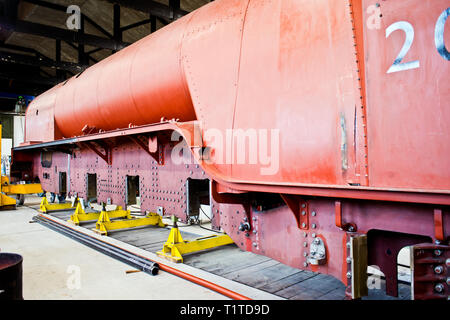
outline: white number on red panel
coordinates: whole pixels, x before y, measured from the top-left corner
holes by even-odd
[[[419,68],[420,66],[420,61],[418,60],[407,62],[402,62],[408,52],[413,44],[415,35],[413,26],[409,22],[403,21],[399,21],[389,26],[386,30],[386,38],[388,38],[394,31],[401,30],[405,33],[406,37],[402,48],[395,60],[386,73],[392,73],[414,69]],[[450,60],[450,54],[446,47],[445,43],[444,34],[446,22],[450,14],[450,8],[447,8],[438,18],[435,28],[435,44],[437,51],[441,57],[448,61]]]
[[[390,73],[409,70],[412,69],[419,68],[420,64],[419,60],[402,63],[402,61],[410,49],[413,43],[414,39],[414,29],[412,25],[408,22],[404,21],[400,21],[393,24],[389,26],[386,30],[386,38],[388,38],[392,32],[397,30],[401,30],[405,32],[406,36],[405,41],[401,50],[394,62],[387,72]]]

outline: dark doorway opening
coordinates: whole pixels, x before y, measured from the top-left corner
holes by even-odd
[[[127,182],[127,197],[126,201],[127,205],[133,205],[137,204],[137,197],[139,197],[140,196],[139,191],[140,191],[139,186],[139,176],[126,176]]]
[[[97,175],[95,174],[89,174],[88,172],[87,177],[87,199],[89,203],[92,203],[97,201]]]
[[[210,179],[194,179],[188,178],[186,181],[187,205],[187,212],[188,218],[198,217],[200,213],[200,207],[203,203],[203,205],[210,205]]]
[[[59,194],[66,194],[67,190],[67,176],[66,172],[59,172]]]

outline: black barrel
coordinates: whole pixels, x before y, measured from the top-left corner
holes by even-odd
[[[22,289],[22,263],[23,259],[21,255],[12,253],[0,253],[0,300],[23,300]]]

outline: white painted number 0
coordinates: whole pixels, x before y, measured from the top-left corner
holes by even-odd
[[[444,32],[445,26],[447,19],[450,14],[450,8],[447,8],[440,16],[436,24],[435,33],[435,44],[438,51],[441,56],[448,61],[450,60],[450,54],[448,50],[446,49],[444,39]]]
[[[402,61],[410,49],[413,43],[415,34],[413,26],[409,22],[403,21],[399,21],[389,26],[386,30],[386,39],[391,35],[391,33],[397,30],[402,30],[406,33],[406,38],[402,48],[400,52],[394,62],[388,70],[387,73],[391,73],[413,69],[420,68],[420,61],[418,60],[407,62],[402,63]],[[436,48],[438,52],[442,57],[448,61],[450,60],[450,54],[446,48],[444,38],[444,32],[445,26],[447,19],[450,14],[450,8],[447,8],[440,16],[436,24],[435,29],[435,42]]]

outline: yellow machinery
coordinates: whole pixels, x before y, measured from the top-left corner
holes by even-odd
[[[50,204],[45,196],[41,200],[39,212],[46,213],[53,211],[66,210],[75,208],[75,206],[78,202],[78,199],[75,199],[74,205],[70,202],[64,203],[55,203]]]
[[[124,210],[123,211],[121,207],[117,207],[117,209],[112,211],[108,211],[105,216],[105,213],[100,221],[102,213],[106,210],[102,210],[102,212],[85,212],[81,203],[82,202],[78,202],[75,212],[71,216],[68,222],[72,223],[76,225],[79,225],[84,222],[96,220],[101,222],[107,219],[118,218],[126,218],[130,216],[129,212]]]
[[[43,191],[41,185],[36,183],[30,184],[10,184],[9,177],[1,175],[1,180],[0,209],[6,209],[15,208],[16,200],[8,195],[19,195],[19,204],[23,204],[24,199],[24,195],[27,194],[42,193]],[[2,127],[0,124],[0,154],[1,152],[1,137]]]
[[[171,261],[177,263],[182,263],[183,259],[182,255],[195,252],[213,248],[220,246],[231,244],[234,242],[228,235],[215,235],[198,238],[192,241],[184,241],[177,225],[177,218],[173,216],[172,218],[174,223],[174,225],[170,232],[168,239],[164,245],[162,250],[157,252],[157,256],[158,255]]]
[[[130,210],[123,210],[121,206],[117,206],[116,210],[108,211],[104,208],[99,215],[94,231],[98,233],[103,235],[107,235],[108,231],[118,230],[132,228],[154,225],[153,226],[165,227],[166,225],[162,222],[162,218],[156,213],[149,213],[144,217],[135,217],[131,216]],[[80,222],[80,216],[83,217],[79,212],[76,217],[71,217],[71,221],[76,223],[77,218]],[[126,218],[124,219],[110,220],[116,218]],[[88,215],[92,215],[89,212]],[[90,218],[89,216],[84,218]]]

